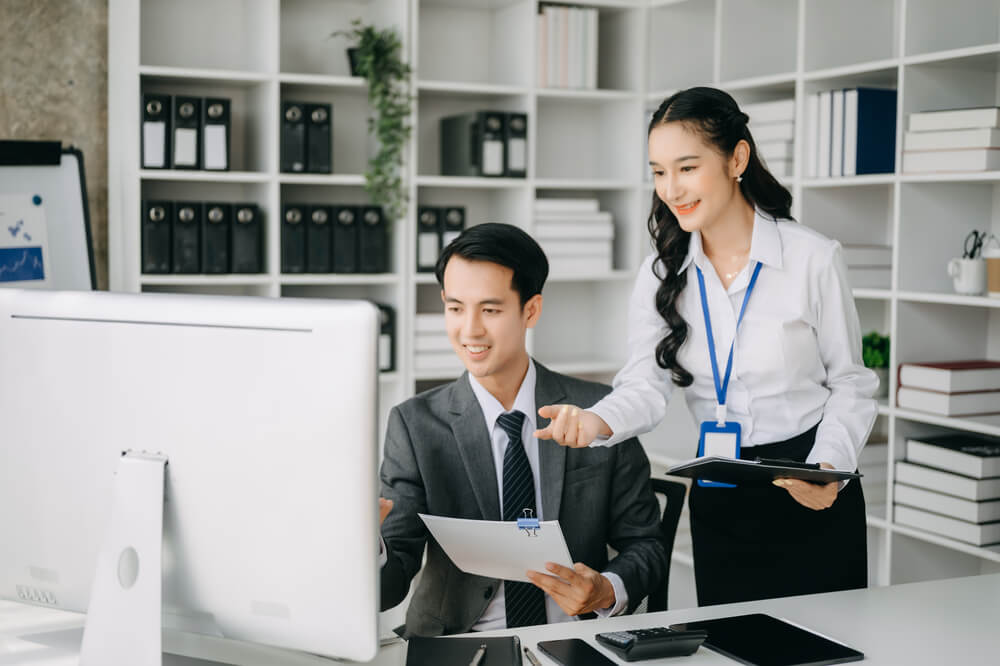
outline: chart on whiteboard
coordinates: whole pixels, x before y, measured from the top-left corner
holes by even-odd
[[[51,279],[45,211],[42,198],[36,194],[0,195],[0,284],[7,286],[30,287],[46,287]]]

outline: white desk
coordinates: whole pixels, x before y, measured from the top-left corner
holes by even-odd
[[[668,612],[543,626],[516,631],[546,666],[554,664],[535,648],[539,640],[580,637],[593,644],[593,635],[599,631],[667,625],[688,620],[756,612],[763,612],[784,618],[848,644],[866,654],[868,664],[902,666],[955,664],[993,666],[1000,664],[1000,574],[972,577],[705,608],[680,609]],[[18,637],[25,633],[80,628],[82,616],[0,601],[0,666],[23,664],[33,666],[77,666],[75,647],[67,644],[42,646]],[[320,664],[319,659],[245,646],[239,649],[239,657],[246,666]],[[695,666],[736,663],[703,647],[690,657],[638,662],[652,666]],[[384,646],[374,663],[380,666],[402,666],[405,662],[405,646],[399,644]],[[206,661],[165,659],[164,664],[202,665]],[[494,632],[482,635],[500,635],[511,632]]]

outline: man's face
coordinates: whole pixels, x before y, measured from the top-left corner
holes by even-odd
[[[541,312],[542,298],[540,294],[533,297],[521,308],[519,295],[512,286],[513,269],[486,261],[471,261],[454,255],[449,261],[443,276],[442,299],[445,305],[445,319],[447,334],[455,351],[471,375],[479,379],[489,378],[497,382],[520,381],[521,377],[512,376],[523,372],[527,357],[525,344],[526,330],[534,326]]]

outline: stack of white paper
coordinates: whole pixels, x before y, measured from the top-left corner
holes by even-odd
[[[793,175],[792,162],[794,151],[794,134],[795,102],[794,98],[742,105],[742,109],[749,117],[750,129],[759,153],[772,175],[779,178],[791,177]]]
[[[444,314],[431,314],[417,313],[415,317],[414,367],[417,372],[425,372],[460,373],[463,368],[461,361],[453,350],[445,329]]]

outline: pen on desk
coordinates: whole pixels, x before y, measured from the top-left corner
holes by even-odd
[[[541,664],[529,648],[526,645],[523,650],[531,666],[541,666]]]
[[[469,666],[479,666],[483,659],[485,655],[488,644],[482,643],[473,656],[470,662],[469,661]]]

